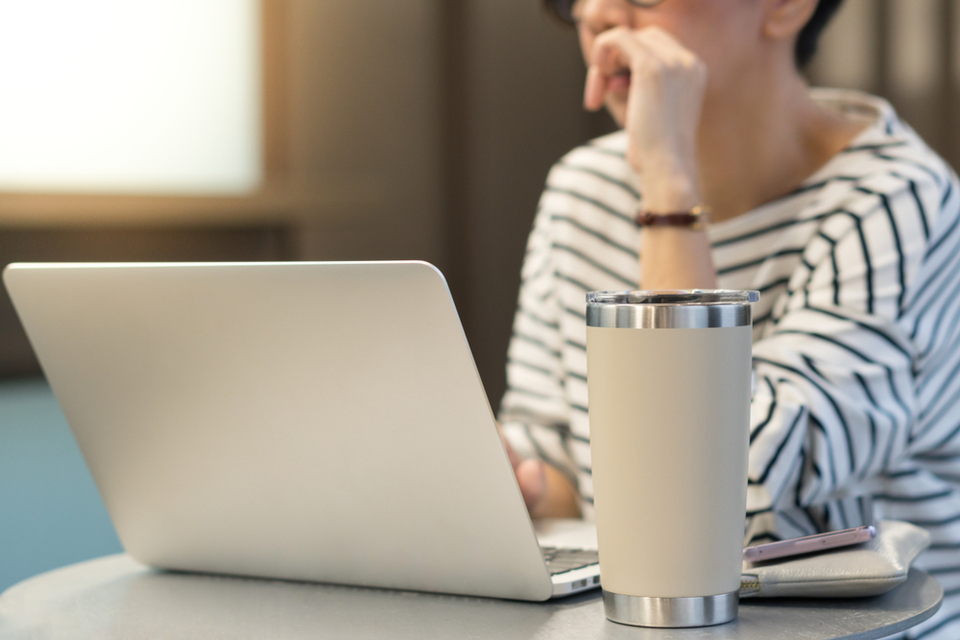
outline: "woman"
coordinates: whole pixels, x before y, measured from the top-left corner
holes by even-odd
[[[960,186],[954,173],[878,98],[853,92],[808,89],[799,72],[814,50],[816,38],[839,0],[560,0],[548,4],[575,24],[587,66],[584,102],[587,109],[606,107],[623,130],[571,151],[551,170],[529,241],[508,363],[508,389],[502,404],[501,420],[521,489],[534,516],[592,514],[583,296],[588,290],[706,288],[759,289],[762,301],[754,307],[754,369],[748,499],[748,537],[794,537],[822,525],[856,524],[839,498],[867,493],[876,496],[876,516],[914,521],[930,530],[934,544],[918,563],[938,576],[948,593],[940,613],[909,636],[953,640],[960,637],[960,305]]]

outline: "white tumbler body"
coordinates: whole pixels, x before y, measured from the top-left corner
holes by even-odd
[[[745,517],[751,366],[751,325],[730,327],[692,328],[587,328],[588,383],[591,450],[601,577],[604,590],[623,595],[656,598],[690,598],[732,593],[739,590]]]
[[[756,291],[680,290],[674,291],[592,292],[587,294],[587,371],[593,488],[604,604],[608,619],[625,624],[659,627],[694,627],[727,623],[737,617],[746,506],[751,382],[752,304],[760,298]]]

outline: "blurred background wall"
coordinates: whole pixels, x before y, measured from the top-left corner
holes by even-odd
[[[524,245],[542,184],[550,164],[570,147],[613,129],[606,114],[586,114],[580,109],[583,69],[574,35],[543,14],[537,0],[262,0],[259,4],[263,175],[258,187],[243,195],[0,191],[0,264],[23,260],[320,260],[417,258],[435,262],[447,275],[483,379],[495,409],[504,386],[503,368]],[[809,73],[814,83],[859,88],[888,97],[928,142],[956,166],[960,161],[960,116],[956,110],[960,80],[960,0],[847,0]],[[0,295],[0,376],[37,375],[38,369],[5,295]]]

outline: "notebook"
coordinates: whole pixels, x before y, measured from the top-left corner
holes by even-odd
[[[445,280],[436,268],[424,262],[13,264],[4,271],[4,281],[49,382],[72,429],[126,551],[141,563],[167,569],[539,601],[599,586],[595,533],[590,523],[541,522],[541,537],[583,549],[566,558],[542,549],[521,497]]]

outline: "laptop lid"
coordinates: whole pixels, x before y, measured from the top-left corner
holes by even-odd
[[[422,262],[340,263],[15,264],[4,270],[4,281],[48,379],[79,444],[127,552],[140,562],[164,568],[532,600],[550,598],[552,585],[446,284],[437,268]]]

